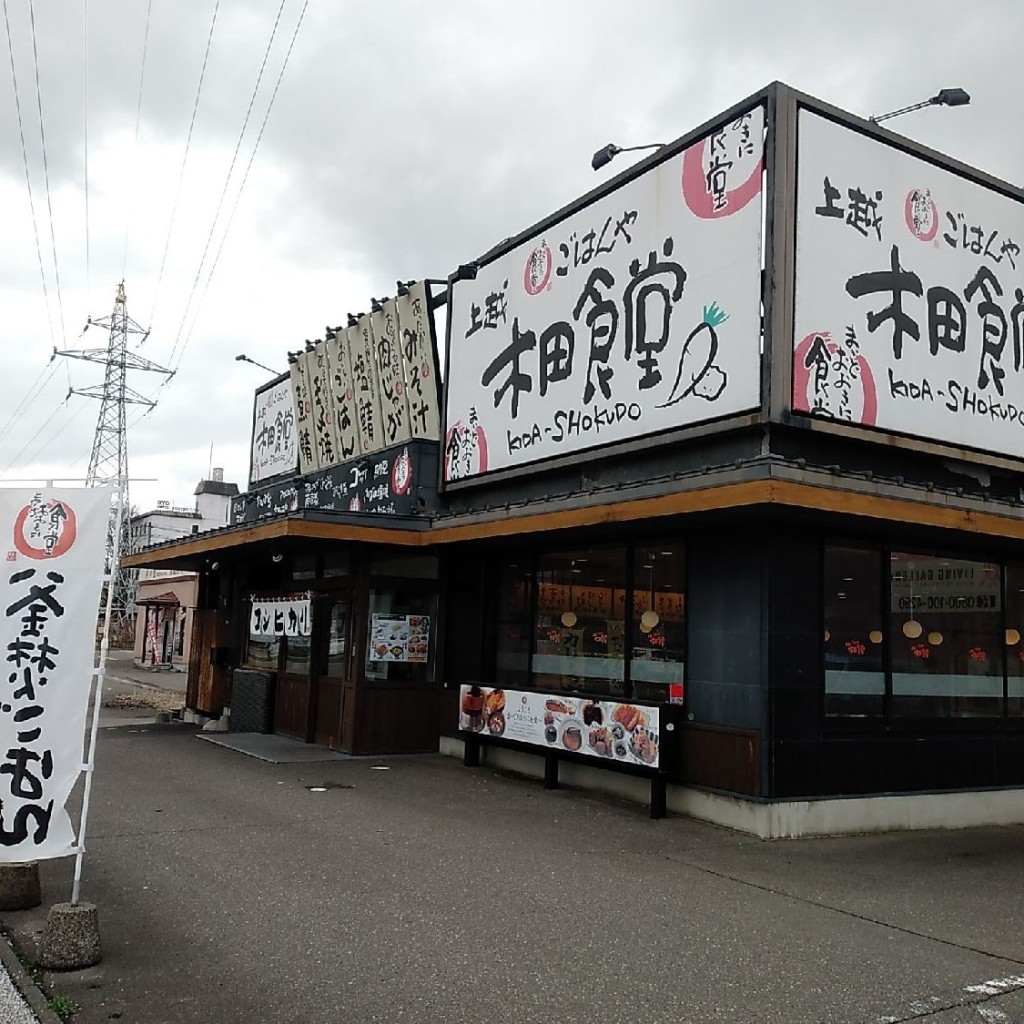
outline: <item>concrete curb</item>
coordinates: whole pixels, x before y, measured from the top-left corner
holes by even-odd
[[[47,999],[25,970],[10,943],[9,937],[3,934],[0,938],[0,961],[16,987],[37,1017],[41,1024],[62,1024],[61,1019],[47,1006]]]

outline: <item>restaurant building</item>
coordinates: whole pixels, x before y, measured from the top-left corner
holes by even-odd
[[[442,750],[552,778],[556,754],[571,782],[644,796],[648,777],[667,784],[667,807],[766,836],[1024,821],[1024,272],[1024,192],[776,82],[453,274],[446,285],[411,283],[292,359],[290,372],[256,393],[250,490],[235,500],[230,527],[132,556],[127,565],[191,569],[201,573],[188,706],[214,716],[230,706],[232,729],[273,731],[355,754]],[[432,310],[446,303],[445,390],[438,393]]]

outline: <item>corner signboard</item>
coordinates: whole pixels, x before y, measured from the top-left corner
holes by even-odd
[[[295,419],[295,407],[291,376],[286,376],[258,390],[255,396],[249,479],[250,485],[255,485],[284,474],[294,475],[298,468],[297,429]]]
[[[760,328],[764,107],[756,105],[662,162],[554,223],[479,268],[476,279],[452,282],[448,322],[448,375],[444,448],[444,480],[452,483],[759,408],[760,400]]]
[[[798,170],[792,406],[795,412],[1020,458],[1024,456],[1024,204],[1021,200],[803,107],[798,114]]]

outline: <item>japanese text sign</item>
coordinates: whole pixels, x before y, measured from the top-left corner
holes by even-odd
[[[251,454],[250,484],[256,484],[280,474],[296,472],[298,467],[297,436],[294,399],[290,376],[257,392],[255,398],[254,425]]]
[[[371,321],[375,361],[380,389],[381,423],[382,434],[378,447],[385,447],[406,442],[410,439],[409,407],[406,392],[398,319],[395,300],[388,299],[381,303],[381,308],[371,314]]]
[[[309,352],[299,352],[290,363],[290,376],[293,390],[296,418],[297,442],[300,470],[304,474],[316,471],[320,467],[318,446],[316,442],[310,379]]]
[[[323,343],[326,348],[331,377],[331,388],[333,396],[337,437],[337,458],[340,463],[357,456],[360,451],[358,427],[347,331],[340,328],[334,337],[328,339]]]
[[[797,237],[793,383],[793,409],[814,415],[1024,458],[1024,203],[804,109],[798,123]]]
[[[311,630],[310,601],[307,597],[303,599],[277,599],[263,600],[253,599],[250,616],[250,636],[276,636],[309,637]]]
[[[395,299],[400,331],[402,355],[409,408],[411,436],[416,439],[438,440],[440,422],[438,392],[437,364],[432,313],[425,283],[419,282],[410,286],[408,292]]]
[[[47,488],[36,491],[0,489],[0,530],[5,540],[6,558],[0,600],[4,657],[0,706],[0,861],[23,861],[64,856],[73,852],[75,836],[65,805],[82,769],[86,715],[94,665],[93,657],[111,494],[110,488]]]
[[[760,295],[764,110],[759,105],[679,153],[566,217],[479,269],[475,279],[452,282],[449,316],[448,385],[444,450],[446,481],[453,481],[657,433],[756,408],[760,401]]]

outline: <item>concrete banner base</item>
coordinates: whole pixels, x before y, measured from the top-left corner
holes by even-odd
[[[39,874],[39,866],[37,861],[0,863],[0,910],[8,911],[32,909],[41,903],[41,896]]]
[[[50,909],[40,940],[38,962],[41,967],[51,970],[76,970],[95,965],[101,959],[98,914],[96,905],[88,903],[60,903]]]

